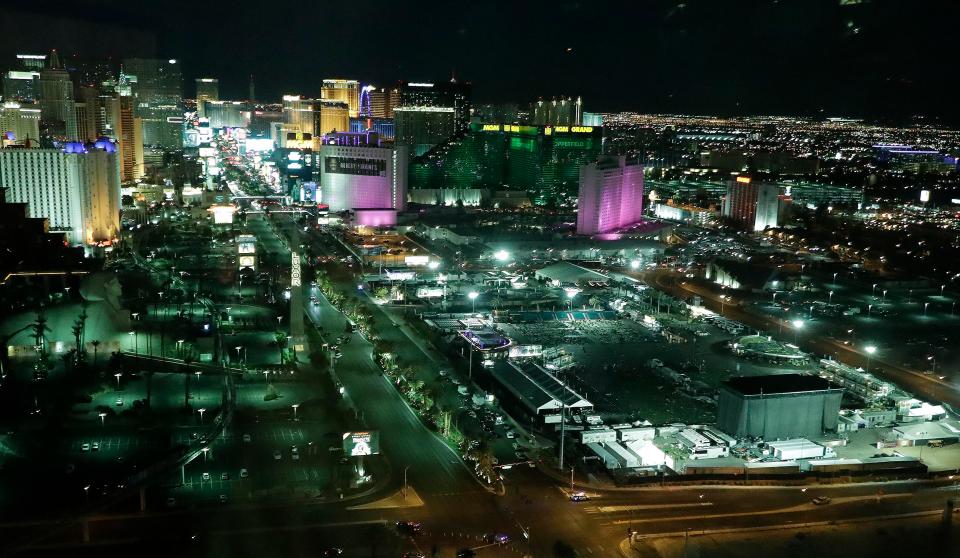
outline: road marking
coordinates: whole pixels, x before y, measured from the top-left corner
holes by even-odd
[[[657,510],[676,509],[713,506],[713,502],[697,502],[693,503],[669,504],[641,505],[621,505],[599,506],[594,506],[583,508],[589,513],[616,513],[630,511]]]

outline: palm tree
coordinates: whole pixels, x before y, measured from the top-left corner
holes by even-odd
[[[93,340],[92,339],[91,344],[93,348],[94,353],[93,366],[95,370],[97,366],[97,354],[98,346],[102,343],[98,340]]]

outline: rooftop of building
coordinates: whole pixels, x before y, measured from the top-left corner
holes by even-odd
[[[723,382],[725,386],[744,395],[754,395],[777,394],[823,391],[834,389],[842,389],[835,386],[825,379],[816,376],[800,374],[781,374],[774,375],[743,377],[735,377]]]

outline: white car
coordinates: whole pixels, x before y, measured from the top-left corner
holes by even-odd
[[[511,430],[506,432],[506,437],[509,439],[514,439],[516,436],[515,432]]]
[[[250,434],[243,434],[242,438],[243,442],[247,443],[251,442],[251,438]]]
[[[203,472],[202,475],[202,480],[205,481],[210,481],[211,479],[210,473],[208,472]]]
[[[83,443],[81,447],[82,451],[84,451],[85,452],[90,450],[90,446],[91,447],[89,443]]]
[[[245,479],[249,477],[249,474],[247,469],[243,467],[240,471],[239,475],[241,479]]]
[[[279,451],[281,450],[276,450],[273,452],[273,456],[274,460],[281,460],[282,458],[282,453]]]

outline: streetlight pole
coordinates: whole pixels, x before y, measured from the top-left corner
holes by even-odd
[[[869,345],[871,346],[866,346],[864,350],[867,354],[867,364],[866,368],[869,373],[871,361],[873,355],[877,350],[877,346]]]
[[[828,304],[831,304],[832,306],[832,298],[834,294],[834,291],[830,290],[832,291],[829,291],[829,295]]]
[[[468,298],[471,300],[472,304],[472,313],[476,313],[475,304],[476,299],[479,295],[479,293],[475,291],[472,291],[468,293]]]
[[[203,423],[203,414],[205,413],[206,409],[204,408],[199,408],[198,411],[200,418],[200,425],[204,424]],[[206,452],[206,449],[204,449],[204,452]]]
[[[119,373],[119,372],[113,375],[116,379],[117,383],[117,391],[120,391],[120,379],[122,375],[122,373]]]
[[[300,404],[292,404],[291,406],[293,410],[294,418],[294,422],[298,421],[298,417],[297,412],[299,405]]]
[[[878,285],[879,284],[875,283],[872,286],[872,294],[871,296],[875,298],[875,295],[876,289]]]
[[[101,421],[101,426],[104,427],[105,427],[105,421],[106,413],[104,412],[102,412],[98,415]]]

